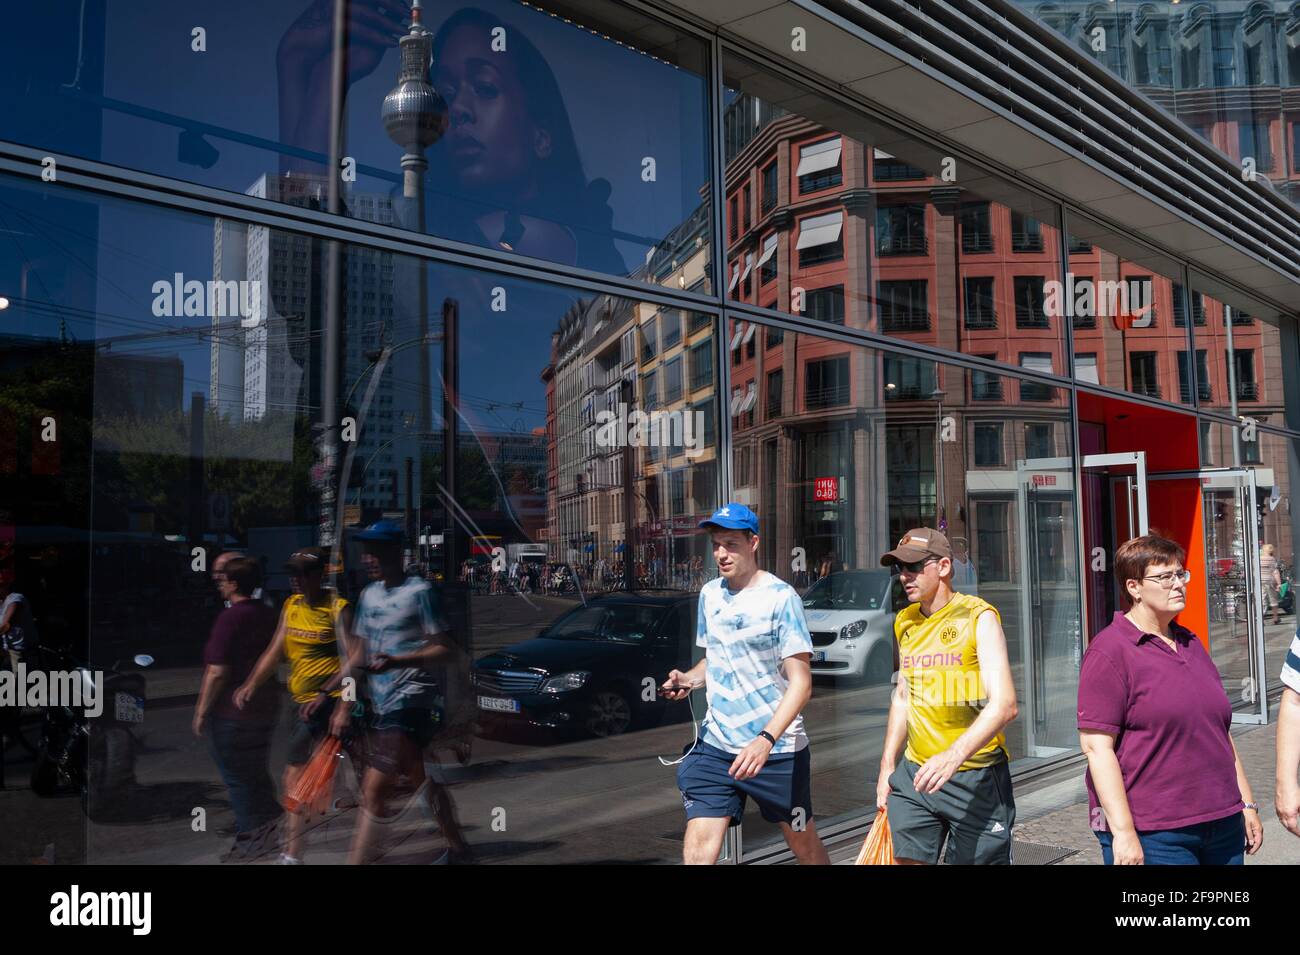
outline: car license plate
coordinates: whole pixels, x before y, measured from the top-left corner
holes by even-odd
[[[115,696],[115,717],[118,722],[142,723],[144,715],[144,700],[129,693],[117,692]]]
[[[811,655],[811,662],[825,662],[826,658],[825,651],[813,651]]]
[[[520,712],[520,705],[518,701],[513,699],[484,696],[478,696],[478,704],[481,709],[516,713]]]

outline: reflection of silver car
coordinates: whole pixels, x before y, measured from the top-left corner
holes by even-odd
[[[894,647],[893,623],[896,609],[908,603],[900,585],[885,569],[836,572],[819,580],[803,594],[802,600],[814,649],[811,666],[814,673],[862,679],[875,683],[888,683],[893,671]]]

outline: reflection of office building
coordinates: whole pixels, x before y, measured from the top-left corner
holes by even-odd
[[[1292,142],[1296,107],[1286,90],[1300,85],[1300,12],[1292,2],[1251,0],[1165,5],[1131,3],[1104,5],[1078,0],[1048,4],[1021,0],[1017,4],[1070,41],[1072,45],[1178,119],[1209,144],[1238,163],[1249,156],[1257,170],[1293,202],[1300,201],[1300,168]]]
[[[223,415],[258,421],[269,414],[302,413],[320,406],[320,330],[325,291],[322,278],[323,245],[311,236],[217,218],[214,228],[213,280],[260,282],[253,315],[213,316],[210,387],[214,407]],[[347,347],[343,365],[345,388],[366,374],[372,357],[385,342],[396,346],[397,312],[394,305],[399,280],[393,254],[367,247],[350,247],[345,253],[344,322]],[[358,430],[354,474],[363,485],[348,498],[366,507],[392,507],[398,496],[404,456],[415,453],[400,439],[414,427],[414,396],[394,386],[393,372],[410,362],[399,355],[378,384],[366,425]],[[311,176],[279,177],[264,175],[246,190],[247,194],[317,209],[324,203],[325,180]],[[393,201],[385,196],[353,192],[344,199],[354,217],[384,224],[394,223]],[[358,411],[365,383],[353,392],[352,412]]]

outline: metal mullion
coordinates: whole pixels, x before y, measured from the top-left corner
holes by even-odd
[[[726,257],[723,211],[725,207],[724,156],[722,101],[724,92],[722,65],[722,45],[715,33],[711,38],[709,52],[708,108],[712,127],[710,136],[712,227],[711,277],[715,296],[721,304],[717,317],[718,327],[715,354],[715,379],[718,383],[718,460],[717,486],[719,503],[729,501],[734,490],[730,449],[733,437],[730,410],[731,378],[729,313],[727,305],[724,280]]]

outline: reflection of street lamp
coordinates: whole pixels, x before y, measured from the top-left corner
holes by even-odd
[[[942,533],[946,533],[946,515],[943,503],[944,497],[944,466],[942,450],[943,438],[943,399],[946,393],[936,385],[929,397],[937,402],[936,423],[936,443],[935,447],[937,475],[936,500],[936,528]]]

